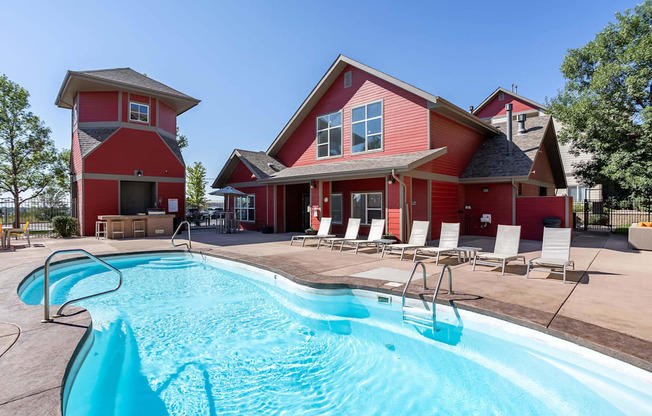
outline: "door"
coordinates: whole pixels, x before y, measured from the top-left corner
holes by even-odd
[[[311,226],[310,215],[310,209],[309,211],[310,203],[310,194],[301,194],[302,220],[302,229],[305,230]]]

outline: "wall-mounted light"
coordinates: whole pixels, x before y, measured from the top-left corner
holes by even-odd
[[[69,174],[71,176],[75,176],[76,175],[75,171],[70,171]]]
[[[482,189],[483,192],[487,193],[489,192],[489,188],[488,186],[484,186]]]
[[[139,176],[139,177],[143,176],[143,171],[141,170],[135,170],[134,172],[135,176]]]
[[[310,188],[313,189],[317,188],[317,183],[315,181],[311,181],[310,184]]]
[[[387,182],[390,186],[391,185],[395,184],[396,181],[394,177],[390,175],[387,180]]]

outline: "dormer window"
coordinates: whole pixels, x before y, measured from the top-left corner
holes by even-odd
[[[145,123],[149,123],[149,105],[142,104],[131,102],[130,105],[130,120]]]
[[[317,159],[330,157],[341,156],[342,154],[342,115],[341,111],[331,113],[317,117]]]

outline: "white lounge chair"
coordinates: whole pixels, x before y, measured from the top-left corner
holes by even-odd
[[[401,250],[401,255],[400,259],[402,260],[405,252],[405,250],[421,248],[425,246],[430,222],[428,221],[413,221],[412,230],[408,243],[404,243],[384,245],[381,255],[382,258],[386,252],[391,253],[395,250]]]
[[[318,250],[322,242],[326,244],[330,243],[330,250],[333,251],[334,245],[336,243],[345,241],[356,240],[358,236],[361,220],[362,219],[356,218],[350,218],[348,222],[347,227],[345,234],[343,238],[334,237],[320,238],[317,245]]]
[[[429,247],[417,248],[414,253],[413,262],[416,261],[416,257],[429,257],[427,258],[435,257],[437,266],[441,254],[456,254],[459,262],[460,252],[456,249],[459,243],[460,223],[442,223],[438,247]]]
[[[304,247],[306,241],[309,240],[325,238],[332,237],[337,237],[331,233],[330,235],[331,221],[332,219],[329,217],[323,217],[320,222],[320,226],[316,235],[296,235],[291,238],[290,245],[295,241],[302,240],[302,247]]]
[[[541,257],[533,259],[528,262],[527,274],[526,276],[528,279],[530,270],[546,272],[563,275],[563,282],[566,283],[566,269],[570,265],[575,269],[574,261],[570,261],[571,232],[571,228],[544,228],[543,240]],[[544,267],[552,269],[550,270],[533,268],[536,267]],[[562,271],[556,271],[553,269],[562,269]]]
[[[494,252],[490,253],[476,253],[473,262],[473,271],[475,271],[476,264],[491,266],[500,266],[502,263],[502,271],[501,275],[504,275],[505,267],[508,262],[521,258],[525,265],[525,257],[518,254],[520,239],[521,226],[498,225],[497,235],[495,243]]]
[[[370,227],[370,231],[367,239],[344,240],[340,242],[340,252],[342,252],[344,245],[348,245],[355,246],[355,253],[357,254],[360,247],[374,246],[378,252],[379,244],[382,244],[376,240],[381,240],[384,232],[385,224],[385,219],[373,219]]]

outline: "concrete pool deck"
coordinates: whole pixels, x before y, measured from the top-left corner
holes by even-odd
[[[571,257],[576,262],[576,272],[570,272],[566,285],[561,282],[561,276],[538,272],[532,272],[529,280],[525,278],[525,265],[514,262],[507,267],[505,277],[495,268],[479,266],[474,273],[468,263],[459,264],[452,258],[442,261],[452,266],[455,295],[439,295],[438,302],[511,321],[591,348],[652,372],[652,252],[628,249],[625,236],[596,233],[575,233]],[[22,248],[20,240],[12,245],[15,251],[0,251],[0,390],[0,414],[20,414],[41,415],[60,414],[62,385],[67,365],[90,323],[90,315],[80,308],[67,310],[68,317],[57,319],[54,324],[41,324],[43,306],[25,305],[17,296],[17,286],[28,274],[42,265],[47,256],[58,249],[82,248],[96,255],[104,255],[172,249],[169,238],[98,240],[94,238],[32,239],[33,247]],[[289,246],[290,234],[265,234],[248,232],[232,235],[215,234],[213,230],[193,232],[193,251],[241,261],[274,271],[302,284],[325,288],[359,288],[400,295],[404,286],[405,276],[413,267],[412,259],[401,261],[394,255],[381,259],[375,250],[332,252],[323,247],[317,251],[314,244]],[[462,236],[460,244],[492,249],[493,238]],[[522,240],[520,251],[529,259],[537,257],[541,248],[541,242]],[[434,265],[434,258],[425,261],[428,273],[428,287],[434,287],[441,267]],[[414,281],[409,290],[410,296],[432,298],[433,289],[422,291],[420,281]],[[444,278],[443,289],[449,286]]]

